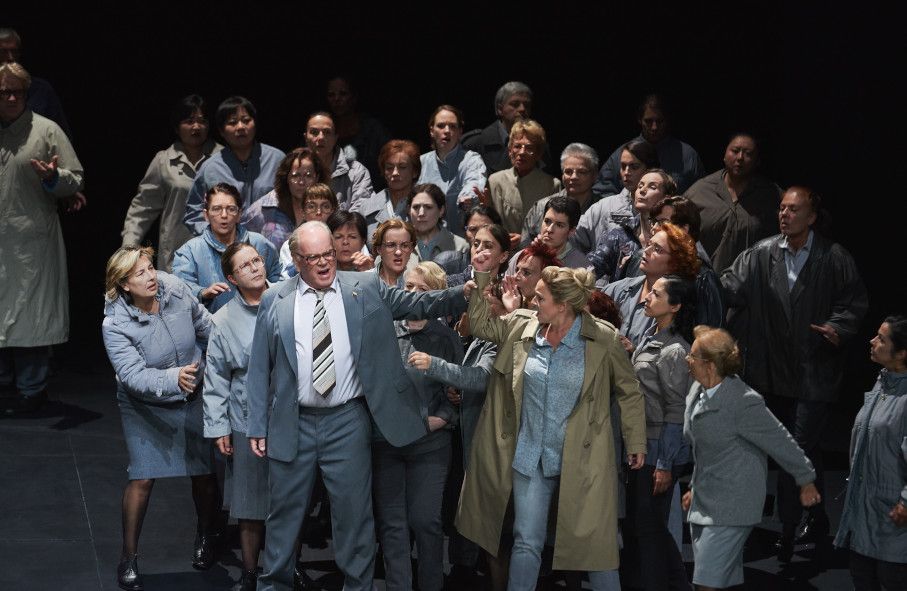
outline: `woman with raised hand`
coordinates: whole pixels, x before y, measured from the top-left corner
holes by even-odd
[[[457,530],[496,557],[503,558],[500,543],[506,510],[512,493],[514,516],[514,546],[510,557],[509,590],[535,589],[554,491],[559,490],[553,569],[588,571],[594,589],[614,588],[618,558],[616,506],[617,479],[609,408],[613,392],[621,408],[622,429],[632,470],[642,468],[646,456],[644,404],[628,359],[611,326],[594,318],[584,310],[595,279],[589,270],[546,267],[536,287],[536,312],[522,309],[501,318],[493,313],[485,296],[491,277],[489,273],[476,273],[476,286],[470,298],[469,314],[472,333],[499,346],[485,404],[473,442],[457,518]]]

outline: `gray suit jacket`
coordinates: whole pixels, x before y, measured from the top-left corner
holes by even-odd
[[[419,319],[461,314],[466,308],[462,287],[441,291],[419,293],[386,287],[375,273],[337,272],[345,310],[352,353],[368,405],[375,422],[387,441],[396,446],[406,445],[428,433],[427,420],[421,409],[420,399],[402,364],[393,325],[393,319]],[[259,307],[246,383],[249,406],[248,437],[268,437],[268,457],[282,461],[291,461],[297,453],[298,433],[298,373],[294,329],[295,296],[299,281],[298,276],[273,286],[265,294]]]
[[[695,381],[687,398],[683,433],[692,446],[695,464],[691,485],[693,498],[688,517],[690,523],[701,525],[744,526],[760,523],[766,490],[767,454],[771,457],[801,485],[814,481],[815,473],[810,462],[786,429],[766,407],[763,398],[737,376],[728,376],[710,399],[706,398],[700,407],[699,402],[702,386]]]

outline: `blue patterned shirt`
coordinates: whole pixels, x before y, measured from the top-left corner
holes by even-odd
[[[525,366],[520,429],[512,469],[530,477],[541,462],[544,477],[552,477],[560,474],[567,420],[577,403],[584,378],[585,342],[580,335],[581,317],[577,316],[572,326],[557,348],[553,349],[543,335],[544,327],[539,328]]]

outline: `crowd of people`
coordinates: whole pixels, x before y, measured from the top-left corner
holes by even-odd
[[[569,588],[579,588],[582,572],[593,589],[718,589],[743,584],[743,545],[763,514],[769,457],[779,465],[777,559],[790,562],[798,544],[829,542],[820,439],[842,383],[844,347],[859,332],[869,300],[852,256],[823,231],[821,196],[805,185],[782,189],[758,173],[759,140],[747,132],[729,137],[722,169],[707,175],[696,149],[670,135],[670,111],[662,96],[646,95],[639,108],[640,135],[618,146],[603,163],[589,144],[570,142],[559,156],[560,175],[541,123],[532,118],[533,92],[521,81],[503,84],[494,98],[497,119],[483,130],[466,131],[459,108],[440,104],[427,118],[431,150],[421,154],[414,139],[394,139],[379,121],[357,111],[353,84],[343,77],[326,82],[326,109],[307,117],[303,146],[271,147],[256,138],[257,109],[245,96],[228,97],[213,110],[194,93],[179,101],[173,112],[174,143],[155,155],[129,207],[119,249],[107,260],[102,335],[117,381],[117,396],[129,458],[118,585],[128,591],[144,589],[137,560],[143,519],[156,478],[190,476],[198,521],[191,565],[205,570],[217,562],[226,511],[239,523],[243,590],[304,589],[302,529],[316,502],[330,510],[334,556],[347,589],[372,590],[376,560],[382,560],[388,590],[469,588],[483,571],[492,589],[535,590],[539,575],[560,571]],[[30,102],[35,80],[18,61],[19,36],[0,28],[0,50],[15,44],[0,69],[0,240],[8,281],[0,282],[0,384],[20,394],[19,412],[33,411],[46,397],[49,346],[67,340],[66,264],[56,207],[81,189],[83,172],[65,131]],[[907,583],[907,317],[890,316],[871,341],[871,359],[884,368],[854,423],[845,511],[834,544],[847,549],[857,589],[903,589]],[[689,523],[695,568],[690,582],[681,553],[683,516]]]

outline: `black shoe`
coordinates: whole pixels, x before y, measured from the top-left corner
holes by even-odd
[[[239,591],[256,591],[258,574],[256,570],[248,571],[243,570],[239,587]]]
[[[30,396],[21,396],[13,406],[6,409],[6,413],[15,415],[30,414],[37,412],[42,408],[47,401],[48,396],[45,389],[40,392]]]
[[[313,582],[312,580],[305,572],[297,562],[294,568],[294,591],[306,591]]]
[[[774,547],[778,560],[783,563],[789,563],[792,559],[794,552],[794,541],[793,536],[783,535],[778,538],[779,539],[775,542]]]
[[[203,534],[199,533],[196,538],[195,543],[192,561],[192,565],[195,569],[202,570],[207,570],[211,568],[215,561],[215,542],[217,536],[209,534]]]
[[[803,519],[797,529],[794,541],[795,544],[818,543],[827,537],[829,533],[829,523],[828,518],[825,512],[820,510],[815,510],[806,513]]]
[[[144,588],[138,571],[137,560],[137,555],[134,555],[121,561],[118,566],[117,571],[118,586],[125,591],[143,591]]]

